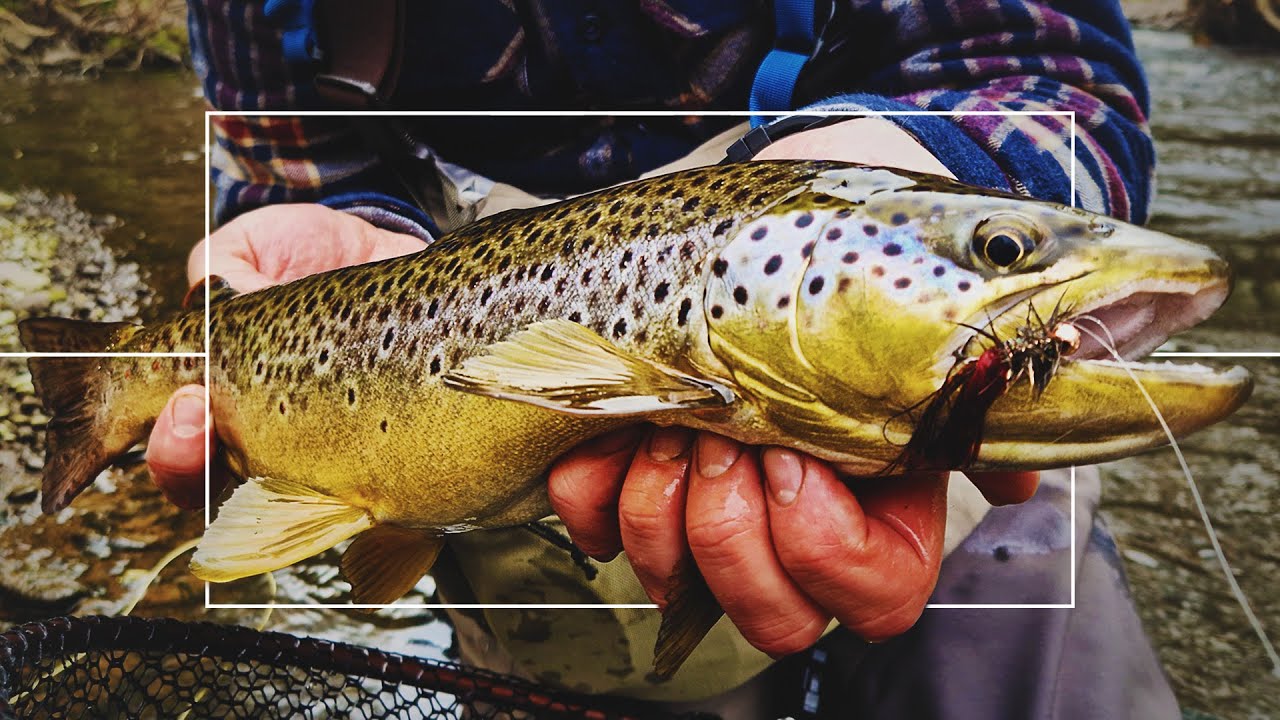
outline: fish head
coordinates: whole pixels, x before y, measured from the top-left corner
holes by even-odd
[[[1230,270],[1221,258],[1204,246],[1068,206],[970,187],[941,177],[882,169],[847,167],[830,170],[743,228],[714,261],[706,298],[711,347],[775,424],[806,442],[806,448],[860,470],[894,459],[912,436],[924,407],[960,366],[994,346],[1019,337],[1041,336],[1066,323],[1081,336],[1073,347],[1053,346],[1053,376],[1041,392],[1016,382],[989,407],[977,469],[1031,469],[1110,459],[1162,444],[1166,435],[1129,373],[1141,379],[1178,436],[1223,419],[1245,400],[1252,384],[1239,367],[1219,373],[1200,367],[1120,363],[1104,346],[1111,343],[1126,361],[1150,352],[1172,334],[1204,320],[1223,303],[1230,291]]]

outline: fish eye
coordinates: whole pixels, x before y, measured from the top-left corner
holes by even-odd
[[[974,254],[987,265],[999,271],[1004,271],[1013,267],[1033,252],[1039,243],[1040,233],[1034,225],[1025,219],[1011,216],[998,216],[989,219],[978,226],[974,234],[972,245]]]

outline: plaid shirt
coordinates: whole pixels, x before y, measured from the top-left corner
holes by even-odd
[[[1139,221],[1146,218],[1154,158],[1146,120],[1147,90],[1122,11],[1115,0],[838,0],[837,12],[826,28],[822,53],[807,66],[796,88],[796,106],[821,109],[1076,111],[1076,201],[1080,206]],[[405,109],[745,109],[752,76],[773,43],[772,9],[751,0],[641,0],[637,3],[531,0],[517,9],[512,0],[437,0],[408,4],[406,57],[393,105]],[[356,212],[386,227],[431,235],[432,220],[406,200],[402,182],[341,118],[216,117],[216,218],[219,223],[264,204],[314,201]],[[575,192],[623,180],[677,158],[723,127],[723,120],[688,118],[650,120],[597,118],[535,122],[528,119],[422,120],[414,125],[415,134],[445,159],[534,192]],[[281,47],[285,22],[247,0],[191,1],[190,22],[194,63],[212,107],[231,111],[327,109],[312,87],[313,66],[288,62]],[[963,181],[1070,203],[1070,118],[1041,116],[893,117]]]

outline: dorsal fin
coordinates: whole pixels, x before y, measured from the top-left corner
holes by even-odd
[[[208,282],[208,292],[209,306],[215,305],[220,302],[239,294],[223,277],[215,274],[201,279],[189,289],[183,301],[183,307],[189,310],[200,311],[205,310],[205,291],[206,279]]]

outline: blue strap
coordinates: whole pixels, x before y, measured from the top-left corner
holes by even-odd
[[[309,63],[321,59],[321,52],[318,44],[315,30],[314,13],[315,0],[267,0],[263,13],[282,27],[282,42],[285,59],[291,63]]]
[[[793,109],[792,99],[796,82],[801,71],[813,54],[817,46],[818,34],[815,25],[815,0],[774,0],[776,36],[775,45],[762,62],[754,79],[749,101],[749,108],[752,112],[773,111],[783,111]],[[765,122],[764,118],[754,115],[751,120],[753,128]]]

